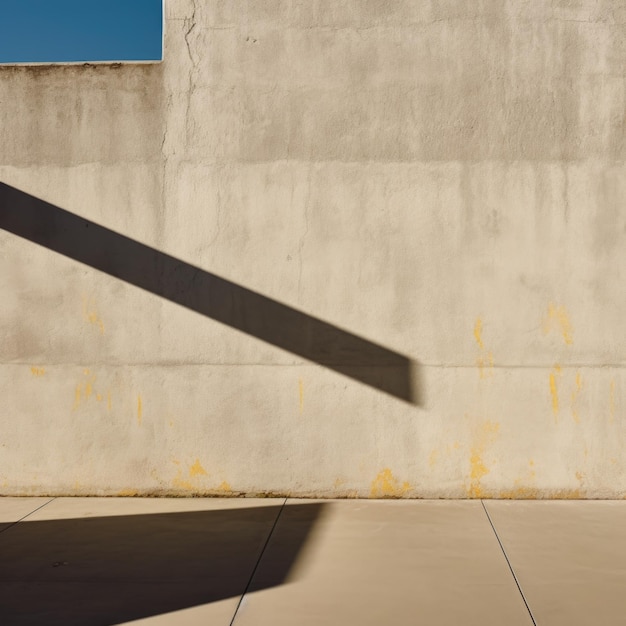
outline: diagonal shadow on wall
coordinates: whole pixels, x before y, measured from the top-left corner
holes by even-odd
[[[246,589],[269,536],[282,510],[281,506],[261,506],[219,510],[64,519],[44,521],[22,521],[0,532],[0,623],[15,626],[82,626],[86,624],[111,625],[241,596]],[[280,546],[263,565],[264,577],[249,588],[255,590],[278,586],[293,578],[293,568],[323,510],[324,503],[289,504],[290,517],[281,533]]]
[[[339,373],[410,403],[419,404],[419,394],[413,383],[415,362],[405,356],[309,315],[87,220],[8,185],[0,182],[0,228],[159,296]]]

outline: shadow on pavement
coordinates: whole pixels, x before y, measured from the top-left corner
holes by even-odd
[[[60,626],[111,625],[240,596],[246,588],[280,511],[281,505],[219,510],[84,518],[44,521],[23,521],[0,533],[0,624],[15,626],[33,625]],[[323,502],[285,506],[299,523],[290,525],[269,563],[264,563],[263,583],[254,585],[254,590],[276,586],[285,583],[324,506]]]

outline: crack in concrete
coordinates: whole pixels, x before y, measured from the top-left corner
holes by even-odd
[[[187,94],[187,103],[185,117],[186,141],[193,132],[190,116],[191,101],[194,94],[197,81],[198,66],[199,60],[194,55],[192,51],[192,46],[189,38],[196,26],[196,10],[197,8],[195,0],[192,3],[193,8],[191,16],[185,19],[185,29],[184,38],[187,50],[188,56],[192,66],[189,76]]]

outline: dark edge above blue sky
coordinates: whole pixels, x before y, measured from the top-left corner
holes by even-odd
[[[160,62],[163,55],[163,0],[0,0],[0,64],[110,63],[121,62]]]

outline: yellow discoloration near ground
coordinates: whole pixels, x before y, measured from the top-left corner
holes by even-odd
[[[202,477],[209,475],[197,457],[194,462],[189,466],[188,475],[184,473],[179,460],[171,458],[171,462],[178,466],[177,474],[172,480],[172,484],[175,488],[182,489],[186,491],[209,494],[224,495],[232,493],[232,488],[229,482],[224,480],[217,486],[208,488],[206,482]]]
[[[32,366],[31,365],[30,370],[32,375],[36,377],[40,377],[45,375],[45,368],[42,367]]]
[[[546,316],[543,322],[543,330],[544,334],[547,334],[554,329],[560,332],[566,345],[571,345],[573,342],[573,333],[572,328],[567,311],[564,306],[558,306],[550,302]]]
[[[393,475],[390,469],[387,468],[380,471],[374,480],[371,485],[370,496],[371,498],[402,497],[410,491],[411,485],[407,482],[400,483]]]
[[[473,497],[481,497],[481,493],[480,482],[483,476],[489,473],[490,470],[485,466],[483,459],[483,449],[476,447],[471,449],[470,464],[471,468],[470,475],[471,480],[470,493]]]
[[[473,498],[479,498],[484,497],[484,492],[481,484],[482,478],[490,472],[490,470],[485,463],[484,457],[487,447],[496,439],[500,426],[497,422],[484,421],[477,429],[474,435],[473,442],[470,452],[470,485],[468,491],[468,495]]]
[[[142,398],[140,394],[138,394],[137,399],[137,421],[139,426],[141,426],[142,421],[143,409],[142,402]]]
[[[183,477],[183,473],[179,459],[172,459],[171,462],[178,466],[177,474],[172,481],[173,486],[181,489],[190,490],[194,490],[194,485],[190,481]],[[191,475],[191,469],[190,472]]]
[[[535,487],[523,486],[517,486],[510,490],[502,490],[498,493],[498,497],[504,499],[536,499],[539,495],[539,491]]]
[[[203,467],[197,458],[190,468],[189,474],[191,478],[192,477],[203,475],[208,475],[208,473]]]
[[[194,485],[190,481],[183,478],[179,471],[179,473],[172,481],[173,486],[190,491],[194,490]]]

